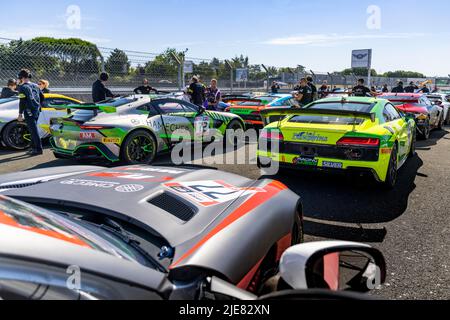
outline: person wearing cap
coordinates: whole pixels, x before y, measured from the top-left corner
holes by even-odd
[[[20,86],[19,87],[19,97],[20,101],[19,106],[19,115],[17,120],[21,122],[25,121],[31,136],[31,143],[32,149],[28,154],[32,156],[42,155],[43,151],[41,139],[39,133],[37,124],[40,114],[40,110],[44,100],[43,94],[39,86],[31,82],[32,74],[28,69],[24,69],[19,72],[18,77]]]
[[[2,89],[1,93],[0,98],[4,99],[5,98],[9,98],[18,95],[17,87],[17,83],[16,80],[12,79],[11,79],[7,81],[7,86]]]
[[[413,81],[412,80],[409,84],[409,86],[405,87],[404,90],[405,93],[416,93],[414,92],[418,89],[415,85]]]
[[[157,90],[149,85],[149,83],[148,79],[144,79],[143,81],[143,85],[133,90],[134,93],[136,94],[140,94],[147,95],[151,93],[151,92],[155,92],[157,95],[158,91]]]
[[[205,90],[205,86],[199,82],[199,77],[195,76],[191,78],[191,83],[188,90],[188,94],[190,95],[192,103],[200,107],[202,107],[203,106],[206,99]]]
[[[402,81],[399,81],[397,86],[393,88],[391,92],[394,93],[404,93],[405,91],[403,85],[404,85]]]
[[[92,95],[93,101],[94,103],[98,103],[104,101],[108,98],[113,98],[115,97],[113,93],[107,88],[106,88],[105,84],[109,79],[109,75],[106,73],[101,73],[99,79],[95,81],[92,87]]]

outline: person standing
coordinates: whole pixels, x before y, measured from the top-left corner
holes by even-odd
[[[312,95],[312,100],[315,101],[318,99],[318,91],[313,79],[311,76],[309,76],[305,79],[307,79],[308,85],[311,89]]]
[[[328,92],[328,88],[327,81],[323,81],[322,86],[319,88],[318,93],[318,98],[321,99],[325,98],[327,96]]]
[[[404,90],[405,93],[415,93],[415,92],[417,89],[414,83],[414,82],[411,81],[409,84],[409,86],[405,87]]]
[[[356,86],[353,88],[351,93],[355,96],[358,97],[365,97],[369,94],[372,94],[371,90],[367,87],[366,88],[364,79],[359,79]]]
[[[311,87],[308,84],[308,82],[306,78],[302,78],[300,81],[299,90],[293,95],[296,100],[301,108],[313,102],[312,91]]]
[[[205,105],[207,110],[211,110],[216,111],[219,104],[221,100],[221,93],[217,85],[218,83],[216,79],[212,79],[211,82],[210,86],[206,89],[206,100]]]
[[[147,95],[153,92],[157,94],[158,94],[158,91],[154,88],[149,85],[149,83],[148,79],[144,79],[143,81],[143,85],[133,90],[134,93],[136,94],[140,94]]]
[[[278,94],[280,89],[280,87],[276,81],[273,81],[271,88],[271,93],[274,94]]]
[[[99,79],[95,81],[92,87],[92,95],[93,101],[94,103],[98,103],[104,101],[108,98],[113,98],[115,97],[113,93],[107,88],[106,88],[105,84],[109,79],[109,75],[106,73],[101,73]]]
[[[430,93],[430,91],[426,85],[427,84],[423,84],[422,88],[420,90],[421,93],[426,94]]]
[[[188,90],[188,94],[190,95],[192,103],[200,107],[202,107],[204,104],[206,98],[205,93],[205,86],[199,82],[199,77],[195,76],[191,78],[191,83]]]
[[[22,122],[25,121],[31,136],[31,142],[32,150],[29,151],[29,155],[32,156],[42,155],[43,151],[42,144],[37,125],[40,114],[40,111],[44,98],[42,91],[37,85],[31,82],[32,74],[28,69],[22,69],[18,75],[20,85],[19,88],[19,100],[20,98],[18,122]]]
[[[397,86],[392,89],[392,93],[404,93],[405,91],[403,86],[404,86],[403,82],[401,81],[399,81]]]
[[[388,93],[389,91],[387,83],[386,85],[385,83],[382,89],[382,93]]]
[[[41,79],[40,81],[39,79],[38,85],[42,92],[42,93],[47,94],[51,93],[50,92],[49,87],[49,81]]]
[[[18,95],[17,86],[17,81],[13,79],[9,79],[11,80],[8,80],[7,87],[4,87],[1,92],[0,98],[4,99],[5,98],[9,98]]]

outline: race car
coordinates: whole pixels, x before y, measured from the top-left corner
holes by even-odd
[[[214,170],[182,167],[129,166],[112,169],[88,166],[73,166],[36,170],[0,176],[0,299],[65,300],[224,300],[282,299],[282,295],[289,289],[288,297],[348,299],[355,297],[338,293],[346,283],[339,276],[345,268],[353,273],[347,284],[360,293],[369,290],[359,286],[377,281],[381,284],[385,281],[385,261],[380,252],[367,245],[337,241],[302,244],[302,205],[299,197],[279,182],[267,179],[257,181]],[[306,290],[319,287],[323,292]]]
[[[80,109],[67,117],[52,119],[50,130],[52,135],[50,142],[54,153],[57,158],[72,158],[80,160],[106,160],[113,163],[121,161],[126,164],[151,164],[160,152],[167,151],[181,141],[189,141],[210,142],[216,138],[223,138],[225,143],[232,144],[235,139],[233,133],[245,129],[245,124],[239,116],[228,113],[213,112],[179,99],[163,97],[154,97],[142,95],[134,95],[112,99],[104,103],[95,105],[94,104],[57,106],[73,110]]]
[[[389,100],[401,112],[414,115],[416,119],[417,129],[419,134],[418,137],[424,140],[429,139],[430,134],[433,129],[442,129],[445,121],[444,114],[444,109],[441,107],[432,103],[426,94],[418,93],[413,94],[409,93],[386,93],[379,96],[380,98]]]
[[[442,93],[433,93],[431,94],[427,94],[427,98],[434,104],[438,106],[443,108],[443,112],[444,124],[450,124],[450,111],[449,113],[450,105],[450,96],[446,94]]]
[[[259,128],[263,128],[263,120],[260,113],[263,110],[273,108],[290,108],[298,104],[296,102],[291,94],[271,94],[267,95],[249,98],[235,99],[236,104],[229,107],[225,110],[238,115],[244,120],[247,125]]]
[[[286,168],[299,169],[326,170],[368,172],[378,181],[383,183],[387,188],[395,188],[398,170],[409,158],[415,154],[416,134],[416,126],[414,120],[399,113],[392,103],[383,99],[359,97],[348,98],[329,98],[317,101],[301,109],[280,109],[264,110],[262,114],[268,124],[261,133],[258,151],[258,162],[261,167],[270,166],[274,163]],[[279,120],[273,122],[272,117]]]
[[[20,123],[17,120],[19,108],[19,97],[11,97],[13,98],[0,99],[0,145],[17,150],[23,150],[28,149],[31,145],[31,138],[25,122]],[[55,94],[44,94],[45,99],[43,108],[38,121],[38,128],[41,138],[45,138],[50,135],[49,128],[50,119],[54,117],[60,117],[67,115],[67,111],[56,109],[53,107],[49,107],[50,105],[71,104],[77,104],[81,103],[80,101],[63,95]]]

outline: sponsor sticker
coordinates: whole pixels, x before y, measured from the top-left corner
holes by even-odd
[[[391,154],[392,150],[393,149],[387,148],[382,148],[381,150],[381,154]]]
[[[121,138],[117,138],[111,137],[113,138],[103,138],[102,141],[103,143],[108,144],[120,144],[121,142]]]
[[[131,184],[127,184],[129,185],[122,185],[115,188],[115,191],[122,193],[132,193],[141,191],[145,188],[144,187],[143,185]]]
[[[208,133],[209,131],[209,125],[210,121],[209,117],[205,116],[201,116],[194,119],[196,120],[194,122],[195,126],[195,135],[197,136],[201,136]]]
[[[313,142],[311,143],[318,142],[328,142],[328,137],[318,134],[311,132],[302,132],[295,134],[293,138],[295,140],[307,142]]]
[[[96,133],[94,132],[80,132],[79,137],[82,140],[90,140],[95,139]]]
[[[327,168],[338,169],[342,169],[343,167],[343,163],[337,162],[323,161],[322,164],[323,167]]]
[[[163,186],[187,199],[205,207],[208,207],[221,204],[241,198],[253,195],[260,192],[267,192],[261,188],[242,188],[230,185],[220,181],[199,181],[196,182],[168,183]]]
[[[318,164],[318,160],[313,158],[310,158],[298,157],[293,159],[293,164],[297,165],[310,166],[317,166]]]
[[[86,180],[82,179],[68,179],[70,180],[65,180],[61,182],[60,183],[64,185],[78,186],[95,188],[106,189],[114,188],[116,186],[120,185],[120,183],[111,182],[103,181]]]

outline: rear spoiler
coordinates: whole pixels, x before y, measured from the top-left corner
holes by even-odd
[[[371,122],[375,122],[376,118],[376,114],[364,112],[343,110],[322,109],[302,108],[293,108],[289,109],[283,108],[273,108],[271,109],[266,109],[261,111],[260,113],[266,126],[267,125],[275,121],[270,121],[271,117],[277,117],[280,119],[287,116],[302,115],[306,114],[323,115],[349,116],[355,117],[355,118],[359,117],[370,118]]]
[[[262,100],[249,98],[236,98],[232,99],[223,99],[223,101],[227,103],[228,102],[248,102],[257,103],[261,105],[265,104],[264,103]]]
[[[116,113],[117,109],[116,107],[108,105],[94,104],[90,103],[87,103],[83,104],[78,104],[56,105],[49,105],[49,107],[56,109],[63,110],[67,110],[69,114],[72,110],[79,110],[102,111],[106,113]]]

